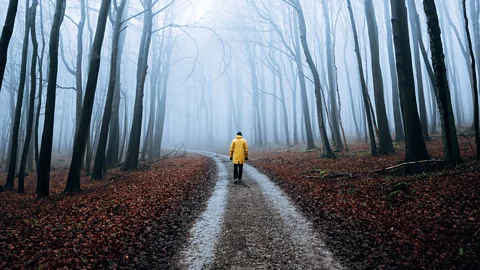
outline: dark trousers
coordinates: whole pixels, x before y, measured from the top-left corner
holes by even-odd
[[[243,171],[243,164],[234,164],[234,179],[237,179],[241,180],[242,179]]]

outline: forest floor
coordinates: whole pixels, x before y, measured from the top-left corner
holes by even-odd
[[[473,141],[464,137],[459,138],[462,155],[465,162],[452,169],[446,169],[435,163],[427,163],[418,167],[415,174],[405,175],[403,167],[387,170],[382,169],[402,163],[404,156],[403,145],[396,145],[396,154],[376,157],[370,157],[368,145],[360,144],[351,145],[349,152],[337,153],[337,159],[325,159],[320,157],[321,152],[317,150],[308,152],[301,149],[251,151],[249,162],[271,178],[277,185],[281,187],[313,223],[316,231],[326,234],[324,240],[336,258],[349,268],[356,269],[386,268],[409,269],[480,269],[480,179],[479,164],[473,160]],[[436,137],[428,145],[429,155],[438,160],[443,156],[441,138]]]
[[[21,195],[13,192],[0,192],[0,269],[20,269],[41,267],[42,269],[67,268],[97,269],[102,268],[125,268],[164,269],[169,268],[173,257],[186,240],[192,222],[204,208],[205,203],[212,191],[215,166],[209,158],[195,155],[179,158],[170,158],[153,163],[142,164],[136,172],[126,173],[115,169],[108,173],[103,181],[91,181],[87,175],[82,178],[82,194],[62,194],[68,172],[64,169],[56,169],[52,171],[50,187],[51,194],[49,199],[36,200],[34,192],[35,186],[35,175],[31,174],[26,181],[26,193]]]
[[[337,153],[337,159],[321,159],[319,150],[305,151],[299,147],[286,150],[277,148],[251,149],[249,162],[245,167],[243,185],[232,184],[232,165],[227,156],[204,152],[179,158],[170,158],[153,163],[143,163],[136,172],[127,173],[114,169],[101,181],[90,181],[86,175],[82,180],[82,194],[62,194],[68,170],[61,163],[52,171],[50,199],[35,200],[35,175],[29,175],[26,184],[26,194],[0,191],[0,269],[43,268],[121,268],[164,269],[168,268],[213,269],[339,269],[343,267],[355,269],[387,268],[408,269],[480,269],[480,166],[473,159],[472,141],[461,136],[460,143],[465,162],[452,169],[445,169],[438,163],[425,163],[417,167],[417,173],[405,175],[402,167],[385,169],[401,163],[404,157],[403,144],[395,145],[397,153],[387,156],[371,157],[366,144],[351,144],[349,152]],[[427,145],[432,158],[438,160],[443,156],[440,138],[436,137]]]

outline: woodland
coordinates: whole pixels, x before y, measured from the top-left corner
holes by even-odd
[[[0,3],[0,118],[0,269],[46,268],[175,268],[181,250],[190,237],[189,229],[204,210],[215,189],[220,167],[208,153],[228,157],[230,143],[239,130],[250,145],[249,163],[272,180],[312,224],[336,258],[345,268],[480,269],[480,134],[479,111],[480,61],[480,0],[78,0],[5,0]]]

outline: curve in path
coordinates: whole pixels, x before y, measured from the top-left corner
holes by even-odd
[[[245,186],[235,185],[227,179],[233,178],[226,165],[230,163],[227,156],[206,152],[196,151],[196,153],[208,156],[215,160],[218,172],[216,186],[205,211],[197,220],[194,226],[190,231],[190,240],[181,255],[180,268],[187,269],[316,269],[342,269],[341,265],[334,259],[319,236],[312,228],[312,224],[301,214],[280,189],[267,177],[251,166],[245,164],[244,179]]]

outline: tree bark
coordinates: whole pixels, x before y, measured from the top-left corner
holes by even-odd
[[[395,129],[395,141],[404,141],[404,133],[400,105],[399,97],[398,80],[396,72],[394,51],[393,44],[392,26],[390,22],[391,18],[389,6],[389,0],[384,0],[384,14],[386,29],[387,48],[388,54],[390,73],[392,85],[392,93],[393,109]]]
[[[18,0],[10,0],[5,21],[0,39],[0,90],[1,92],[3,79],[7,62],[8,54],[8,49],[12,34],[14,29],[15,19],[17,13],[18,5]]]
[[[138,165],[138,158],[140,145],[143,115],[143,101],[145,82],[148,66],[148,62],[149,48],[151,43],[152,27],[152,11],[150,7],[152,6],[152,0],[145,0],[144,7],[146,10],[144,14],[144,21],[139,56],[138,60],[136,94],[135,100],[133,121],[129,140],[126,158],[124,165],[122,169],[126,171],[135,169]]]
[[[31,85],[29,103],[28,112],[28,116],[24,146],[20,166],[18,180],[18,193],[24,193],[24,182],[26,166],[30,148],[31,144],[31,138],[33,126],[35,105],[36,87],[36,69],[38,54],[38,43],[36,35],[36,9],[38,4],[38,0],[33,0],[33,1],[30,13],[30,27],[33,50],[31,64],[31,69],[30,73],[31,79]],[[30,155],[34,155],[31,152]]]
[[[345,150],[341,137],[340,130],[338,115],[338,107],[336,97],[336,84],[335,80],[336,74],[335,65],[334,48],[332,40],[332,34],[330,14],[330,10],[328,5],[328,1],[323,0],[321,2],[324,14],[324,19],[326,30],[325,29],[326,45],[326,50],[328,82],[329,93],[330,103],[330,109],[331,127],[332,137],[337,151],[341,152]]]
[[[371,63],[373,78],[374,88],[375,106],[378,124],[379,135],[378,137],[379,143],[378,152],[382,155],[393,153],[395,149],[394,149],[390,132],[389,127],[385,104],[382,70],[380,63],[380,51],[378,37],[378,30],[373,2],[372,0],[365,0],[365,9],[368,31],[370,46]]]
[[[104,165],[106,148],[113,104],[114,94],[117,76],[116,72],[117,72],[119,44],[120,34],[122,23],[123,12],[126,4],[126,0],[122,0],[122,1],[116,10],[116,15],[115,24],[113,32],[112,48],[110,66],[110,73],[107,94],[102,121],[100,134],[92,175],[92,179],[98,180],[103,178]]]
[[[103,0],[100,9],[95,36],[91,52],[89,70],[81,118],[75,139],[72,157],[68,178],[64,192],[77,192],[81,190],[80,184],[81,168],[82,161],[88,137],[92,115],[94,99],[97,86],[101,57],[101,52],[105,34],[106,24],[111,2],[111,0]]]
[[[415,67],[417,88],[420,117],[424,139],[430,142],[430,138],[428,130],[428,124],[426,107],[425,100],[425,96],[423,84],[423,80],[421,63],[420,59],[419,44],[422,37],[420,26],[419,15],[417,12],[415,2],[412,0],[408,0],[408,9],[411,28],[412,28],[411,33],[413,41],[412,40],[412,45],[414,57],[414,61]]]
[[[479,104],[477,78],[476,63],[473,46],[472,40],[469,28],[469,20],[467,15],[466,0],[462,0],[463,9],[463,13],[465,24],[465,29],[467,37],[468,44],[471,61],[471,68],[473,76],[473,80],[472,84],[474,97],[474,126],[476,142],[476,159],[479,160],[480,158],[480,141],[479,118]]]
[[[58,49],[60,33],[60,28],[63,21],[65,10],[65,4],[66,0],[57,0],[56,3],[55,13],[51,30],[49,46],[49,71],[48,78],[47,95],[45,109],[45,116],[41,147],[40,151],[37,178],[37,193],[38,197],[49,197],[49,185],[52,148],[54,124],[54,118],[58,67]]]
[[[327,158],[334,158],[335,156],[331,148],[325,126],[323,112],[323,107],[320,81],[319,74],[312,57],[308,46],[307,37],[307,30],[303,10],[299,0],[295,0],[299,26],[300,34],[299,32],[300,39],[304,52],[307,62],[311,70],[314,79],[317,111],[318,124],[319,126],[323,149],[323,156]],[[305,122],[310,121],[308,110],[305,116]],[[307,140],[309,138],[307,132]],[[304,98],[306,98],[306,92]]]
[[[368,91],[366,81],[364,76],[363,65],[360,53],[360,46],[359,46],[357,30],[352,8],[351,1],[347,0],[347,5],[349,13],[349,17],[351,22],[353,35],[354,39],[356,58],[358,67],[360,80],[362,89],[363,102],[366,115],[367,127],[366,125],[365,133],[368,130],[370,142],[371,155],[374,156],[378,155],[377,147],[375,140],[375,135],[372,120],[372,112],[370,109]]]
[[[25,26],[25,31],[24,35],[22,53],[22,57],[20,71],[20,77],[18,90],[17,95],[15,114],[12,132],[12,137],[9,162],[8,173],[5,188],[7,190],[14,190],[14,181],[16,169],[19,138],[20,125],[22,110],[25,88],[27,67],[28,53],[29,39],[30,23],[30,19],[29,0],[27,0],[26,3]]]
[[[410,46],[407,11],[406,9],[405,0],[391,0],[392,20],[392,28],[393,32],[396,56],[397,73],[399,80],[400,101],[402,110],[405,135],[405,146],[406,148],[405,161],[408,162],[428,159],[429,155],[426,146],[418,113],[417,106],[412,63],[412,58]]]

